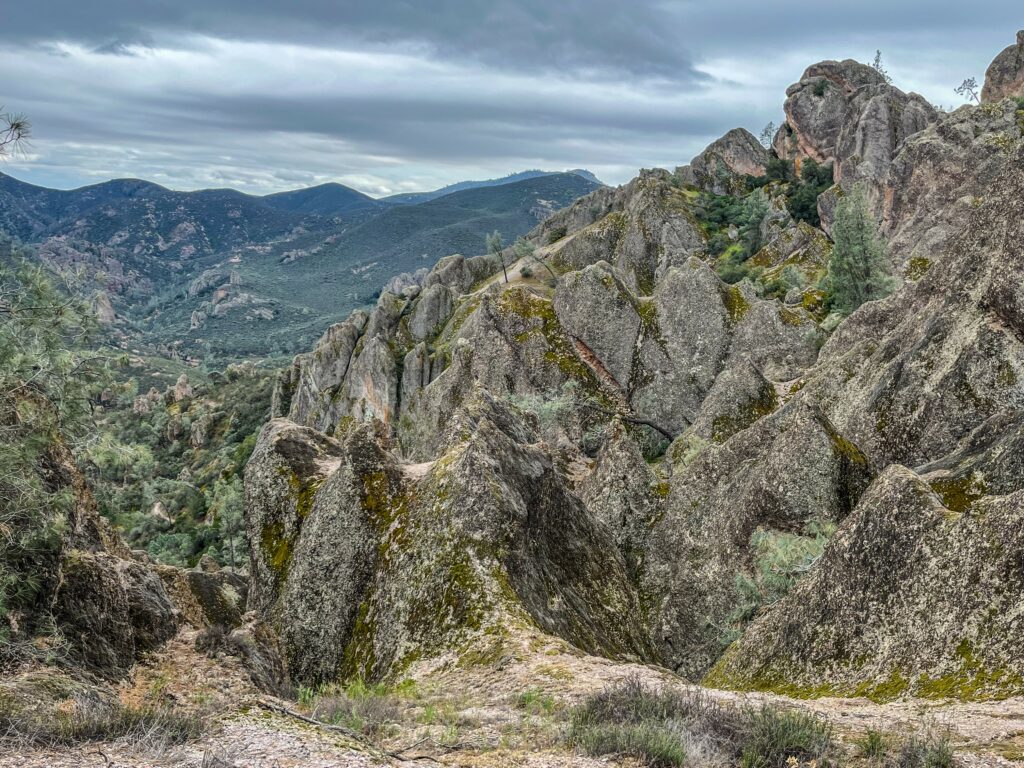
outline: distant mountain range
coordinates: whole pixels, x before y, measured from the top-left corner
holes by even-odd
[[[528,171],[497,180],[465,182],[422,194],[426,199],[377,199],[335,182],[261,197],[226,189],[179,192],[142,180],[120,179],[67,191],[34,186],[0,173],[0,230],[33,246],[41,261],[55,269],[83,272],[91,289],[110,301],[117,316],[110,331],[122,347],[142,353],[191,355],[212,354],[235,358],[291,353],[309,345],[328,324],[373,301],[382,284],[394,274],[430,266],[440,257],[457,252],[469,255],[484,251],[484,234],[498,229],[509,242],[533,228],[541,219],[601,185],[586,171],[555,173]]]
[[[538,170],[528,170],[508,175],[504,178],[479,181],[466,181],[455,183],[433,191],[413,193],[402,193],[389,196],[380,200],[384,202],[399,204],[414,204],[424,202],[457,192],[471,189],[503,185],[554,174],[554,172]],[[577,175],[599,186],[604,185],[592,172],[582,169],[572,169],[564,172]]]

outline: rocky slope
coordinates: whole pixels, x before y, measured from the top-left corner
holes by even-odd
[[[538,251],[513,265],[507,284],[496,261],[451,257],[439,263],[420,287],[382,294],[376,308],[334,327],[281,377],[275,395],[276,420],[265,428],[246,474],[256,607],[281,631],[296,679],[314,681],[353,673],[388,679],[417,664],[487,662],[509,626],[556,635],[593,654],[644,659],[720,686],[808,693],[998,697],[1024,693],[1019,532],[1024,516],[1019,449],[1024,351],[1020,284],[1024,118],[1012,99],[940,114],[916,94],[905,94],[870,67],[848,61],[814,64],[787,93],[786,115],[770,156],[746,131],[732,131],[675,174],[650,170],[622,188],[598,190],[547,220],[530,235]],[[867,189],[902,284],[890,298],[866,304],[839,325],[825,319],[817,284],[827,265],[835,201],[856,185]],[[723,193],[741,197],[773,159],[833,163],[835,185],[818,199],[824,233],[789,215],[784,186],[768,184],[754,279],[723,283],[711,241],[723,232],[707,210]],[[793,549],[817,553],[784,571],[794,590],[771,593],[772,561]],[[780,298],[766,287],[785,268],[797,270],[803,283]]]

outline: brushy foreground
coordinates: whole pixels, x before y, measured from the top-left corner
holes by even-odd
[[[637,758],[643,765],[660,768],[679,766],[740,766],[744,768],[776,768],[835,765],[847,762],[847,756],[835,738],[830,724],[816,714],[766,705],[738,708],[717,703],[699,691],[656,688],[630,676],[587,698],[571,712],[567,738],[569,744],[592,756],[616,755]],[[859,746],[859,756],[874,764],[895,768],[948,768],[952,763],[952,753],[946,736],[935,731],[902,739],[885,733],[871,732]]]

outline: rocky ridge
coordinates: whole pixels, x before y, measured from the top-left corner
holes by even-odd
[[[276,413],[247,472],[255,593],[268,593],[265,610],[291,640],[291,665],[304,680],[356,673],[385,678],[426,657],[480,659],[479,615],[517,615],[523,627],[558,635],[592,653],[641,658],[720,685],[811,692],[992,696],[1020,693],[1024,659],[997,637],[1021,637],[1013,604],[1020,594],[1015,549],[985,549],[1021,522],[1020,471],[1012,449],[1024,396],[1019,271],[1022,123],[1016,104],[1008,100],[943,114],[864,65],[848,61],[815,64],[787,93],[787,121],[775,139],[775,157],[833,163],[836,185],[818,200],[827,233],[835,200],[858,184],[867,188],[904,284],[890,298],[864,305],[833,332],[824,321],[815,287],[827,264],[830,243],[824,233],[791,218],[778,189],[768,186],[763,248],[751,260],[768,271],[796,267],[806,286],[780,302],[748,280],[730,286],[717,276],[701,196],[740,192],[771,158],[747,132],[733,131],[677,172],[647,171],[624,187],[598,190],[548,219],[529,236],[537,251],[513,266],[506,284],[495,260],[449,256],[418,285],[382,295],[376,308],[330,329],[311,354],[299,356],[277,385]],[[548,567],[569,554],[560,550],[513,565],[504,549],[482,555],[463,536],[475,526],[491,541],[513,541],[492,525],[526,514],[533,540],[553,545],[569,523],[555,509],[591,532],[578,535],[600,550],[616,598],[596,601],[586,567],[572,586],[547,573],[540,591],[514,574]],[[748,609],[742,583],[756,583],[761,541],[814,542],[820,530],[837,532],[793,593],[775,606]],[[470,555],[472,573],[489,572],[456,613],[421,599],[412,585],[439,572],[423,551]],[[339,599],[338,624],[326,635],[320,618],[295,613],[305,601],[319,602]],[[561,488],[555,497],[517,492],[524,462],[536,467],[526,474]],[[987,619],[997,573],[1001,573],[1008,625]],[[427,606],[427,633],[395,615],[411,602]],[[458,565],[449,561],[431,592],[456,588]],[[305,553],[325,537],[363,550]],[[916,641],[929,625],[926,616],[950,630]],[[409,538],[395,516],[424,521]],[[320,592],[323,573],[340,574],[336,588]],[[520,512],[486,513],[498,497]],[[886,514],[921,520],[885,527]],[[381,478],[383,494],[365,490],[370,475]],[[543,596],[565,613],[556,617],[537,602]],[[460,640],[433,646],[422,638],[449,636]],[[473,491],[480,482],[491,486],[490,502]],[[436,484],[455,501],[439,505]],[[930,565],[912,565],[923,547]],[[289,452],[315,458],[289,464]],[[866,575],[847,577],[856,562]]]

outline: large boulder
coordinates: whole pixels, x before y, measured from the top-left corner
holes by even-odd
[[[715,141],[692,160],[690,164],[677,170],[677,174],[684,182],[717,195],[735,194],[746,190],[746,176],[764,176],[770,155],[763,145],[746,129],[736,127]]]
[[[144,565],[103,552],[76,550],[67,551],[60,562],[60,583],[53,596],[51,612],[56,625],[68,639],[71,658],[78,664],[100,677],[114,680],[124,676],[138,657],[145,651],[153,650],[177,632],[178,616],[157,575]]]
[[[884,75],[872,68],[852,60],[821,62],[807,69],[800,81],[788,88],[785,109],[787,118],[776,137],[774,147],[779,157],[795,160],[797,164],[808,158],[820,163],[833,163],[834,179],[841,185],[822,198],[826,201],[819,208],[824,229],[830,232],[834,210],[834,197],[857,184],[864,184],[872,200],[880,211],[884,198],[882,187],[894,158],[909,138],[938,120],[938,112],[924,99],[915,93],[907,94],[888,83]]]
[[[735,632],[732,618],[743,597],[737,587],[737,577],[746,572],[751,560],[751,539],[758,529],[800,532],[812,525],[840,521],[853,509],[873,474],[868,458],[815,407],[795,401],[764,417],[755,411],[746,418],[754,423],[717,445],[689,432],[680,437],[669,451],[673,467],[663,513],[652,525],[645,554],[641,588],[649,604],[648,611],[663,662],[690,679],[699,679],[718,657]]]
[[[480,391],[456,413],[447,430],[445,453],[428,467],[413,473],[404,469],[365,426],[353,429],[342,441],[332,441],[280,420],[265,429],[245,475],[250,502],[256,507],[249,533],[253,556],[253,601],[278,631],[293,679],[306,685],[351,674],[374,680],[393,677],[421,659],[480,663],[497,656],[512,633],[542,631],[563,637],[585,651],[652,660],[654,653],[638,620],[639,604],[609,527],[590,516],[529,428],[512,410]],[[310,473],[293,484],[277,480],[281,467]],[[315,489],[305,503],[300,488]],[[291,528],[275,526],[287,519]]]
[[[629,289],[639,295],[650,295],[656,282],[670,267],[679,265],[703,248],[706,237],[692,211],[685,193],[665,169],[643,170],[636,179],[617,189],[602,188],[580,199],[567,209],[550,217],[530,236],[542,244],[554,238],[549,257],[555,265],[564,269],[579,269],[604,259],[616,269]]]
[[[823,61],[809,67],[803,74],[799,82],[790,86],[786,92],[787,99],[784,106],[786,121],[775,138],[774,147],[779,157],[786,158],[806,157],[823,164],[837,158],[840,133],[851,118],[851,98],[858,89],[867,86],[883,86],[886,82],[884,76],[869,66],[848,59],[841,61]]]
[[[1016,43],[1003,50],[992,62],[986,72],[985,80],[982,92],[982,102],[987,103],[995,102],[1005,98],[1024,98],[1024,29],[1017,33]]]

